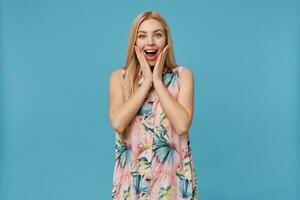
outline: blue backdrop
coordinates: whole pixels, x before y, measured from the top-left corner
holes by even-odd
[[[0,141],[0,200],[80,200],[84,199],[95,200],[110,199],[114,160],[114,132],[108,119],[108,85],[111,72],[124,65],[132,20],[140,13],[147,10],[155,10],[161,13],[169,23],[173,38],[175,54],[178,64],[189,68],[195,75],[195,107],[193,123],[190,129],[191,146],[195,163],[200,200],[300,200],[300,140],[299,136],[300,128],[300,90],[299,86],[300,64],[300,2],[295,0],[281,1],[277,0],[179,1],[135,1],[63,0],[41,1],[1,0],[0,62],[1,66],[0,73],[1,78],[0,119],[1,130]]]

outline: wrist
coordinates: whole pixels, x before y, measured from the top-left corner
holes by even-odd
[[[152,80],[148,80],[148,79],[144,81],[143,80],[143,85],[147,85],[148,87],[152,87],[153,83],[152,84]]]
[[[153,84],[154,86],[157,85],[163,84],[162,80],[160,79],[153,79]]]

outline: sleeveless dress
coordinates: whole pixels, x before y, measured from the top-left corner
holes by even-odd
[[[198,200],[197,184],[190,146],[189,134],[185,134],[181,136],[177,135],[176,131],[170,123],[162,108],[154,89],[152,88],[149,93],[144,102],[124,133],[115,132],[115,163],[112,188],[112,200]],[[178,99],[180,73],[183,67],[178,66],[173,69],[169,68],[163,73],[162,78],[164,84],[174,99]],[[123,78],[126,76],[124,68],[122,71]],[[142,79],[139,82],[141,85]]]

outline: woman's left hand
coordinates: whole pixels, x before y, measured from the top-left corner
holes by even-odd
[[[153,82],[158,81],[162,81],[162,74],[165,61],[166,56],[168,51],[167,52],[168,48],[168,46],[167,44],[161,53],[160,53],[156,63],[153,70]]]

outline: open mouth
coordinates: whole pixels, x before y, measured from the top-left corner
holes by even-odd
[[[154,50],[144,50],[146,57],[147,58],[150,60],[155,59],[157,54],[158,50],[152,49]]]

